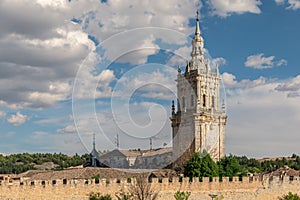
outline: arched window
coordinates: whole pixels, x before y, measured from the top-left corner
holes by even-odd
[[[212,108],[215,108],[215,96],[212,96]]]
[[[206,107],[206,96],[207,95],[203,94],[203,107]]]

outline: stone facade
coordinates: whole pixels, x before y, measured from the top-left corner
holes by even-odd
[[[152,179],[151,186],[159,195],[157,200],[174,199],[174,193],[179,190],[182,191],[190,191],[191,193],[190,200],[208,200],[212,199],[207,194],[216,194],[230,200],[274,200],[290,191],[299,194],[300,183],[299,176],[295,177],[286,176],[282,177],[244,177],[241,179],[235,177],[231,180],[224,177],[221,183],[217,177],[210,181],[209,178],[204,178],[200,183],[197,177],[191,182],[189,182],[188,178],[173,178],[171,181],[169,178],[159,179]],[[99,183],[92,179],[59,179],[61,180],[19,181],[15,181],[11,182],[7,181],[0,181],[0,199],[4,199],[17,200],[21,199],[32,200],[54,200],[61,200],[70,199],[77,200],[88,199],[88,194],[91,192],[99,192],[103,194],[110,194],[114,197],[115,193],[122,191],[127,192],[129,188],[135,184],[135,180],[128,181],[128,179],[100,179]]]
[[[161,149],[143,150],[120,150],[116,149],[101,156],[100,155],[99,161],[112,168],[116,168],[149,169],[158,169],[163,168],[171,164],[172,162],[172,148],[159,148]]]
[[[227,119],[224,102],[221,105],[220,92],[220,80],[221,80],[217,65],[216,70],[212,73],[210,63],[205,57],[204,41],[200,33],[199,20],[197,16],[195,34],[192,41],[192,45],[191,60],[187,62],[186,68],[183,74],[178,66],[177,85],[177,111],[175,111],[175,106],[173,101],[171,121],[173,141],[173,160],[177,161],[174,165],[180,165],[191,157],[191,155],[197,152],[207,151],[215,161],[216,161],[225,156],[225,147],[224,143],[225,135],[225,127]]]

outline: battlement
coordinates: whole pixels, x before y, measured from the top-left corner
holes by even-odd
[[[264,183],[269,182],[267,183],[289,182],[287,183],[294,182],[300,182],[300,176],[282,176],[284,177],[274,176],[269,177],[267,176],[254,176],[250,177],[246,176],[247,177],[214,177],[210,178],[208,177],[204,177],[201,179],[194,177],[191,181],[189,178],[185,177],[161,178],[152,178],[147,181],[153,185],[161,185],[165,184],[174,185],[182,185],[187,184],[191,186],[193,185],[197,185],[213,184],[217,183],[218,185],[239,184]],[[106,179],[104,178],[99,180],[91,178],[92,179],[67,179],[45,180],[4,180],[0,181],[0,187],[11,186],[48,186],[71,185],[75,186],[86,185],[99,185],[102,187],[114,185],[131,185],[136,182],[135,178],[119,179]]]
[[[68,199],[77,197],[80,199],[87,199],[90,192],[100,192],[104,194],[110,194],[114,196],[117,193],[121,191],[128,192],[130,188],[135,186],[136,178],[129,178],[127,179],[67,179],[45,180],[29,180],[7,181],[0,181],[0,199],[17,199],[21,198],[30,199]],[[173,195],[176,191],[189,191],[193,194],[197,194],[218,193],[223,194],[230,193],[239,193],[242,191],[248,193],[254,192],[259,190],[264,191],[272,191],[277,188],[285,189],[289,191],[295,191],[292,189],[300,187],[300,176],[284,176],[280,177],[276,176],[271,177],[265,176],[255,176],[251,177],[232,177],[234,178],[224,177],[220,178],[218,177],[211,178],[205,177],[201,179],[197,178],[191,179],[182,177],[166,178],[154,178],[147,180],[156,191],[158,191],[161,197],[160,199],[169,199],[171,194]],[[166,198],[165,195],[170,195]]]

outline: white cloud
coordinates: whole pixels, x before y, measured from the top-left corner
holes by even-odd
[[[237,85],[238,83],[236,80],[236,76],[232,74],[225,72],[222,74],[222,80],[226,88],[227,87],[232,87]]]
[[[226,59],[222,57],[220,57],[212,59],[211,63],[212,61],[211,65],[213,66],[210,66],[215,68],[216,65],[221,66],[227,64],[227,63]]]
[[[71,4],[66,1],[59,0],[51,1],[46,0],[34,2],[28,0],[20,1],[15,0],[9,1],[5,0],[1,2],[0,13],[1,20],[0,41],[0,75],[0,91],[1,95],[0,100],[4,106],[15,109],[28,108],[43,109],[54,105],[58,102],[69,98],[73,79],[80,64],[87,54],[95,48],[92,41],[88,39],[87,34],[82,31],[80,26],[70,23],[74,10],[70,9]]]
[[[174,55],[170,58],[167,64],[170,66],[185,66],[188,59],[189,60],[190,60],[191,46],[192,45],[189,45],[181,47],[174,51]]]
[[[284,0],[276,0],[274,1],[278,4],[282,4],[286,1]]]
[[[282,59],[275,63],[276,64],[276,66],[280,66],[287,65],[287,61],[284,59]]]
[[[6,116],[6,112],[5,112],[1,110],[0,111],[0,118],[2,118]]]
[[[170,68],[166,66],[162,67],[163,66],[157,65],[148,64],[143,66],[137,67],[129,71],[125,74],[118,80],[117,84],[114,89],[114,92],[112,98],[116,97],[129,98],[135,94],[133,93],[139,92],[143,92],[143,96],[150,97],[150,94],[157,93],[163,93],[167,96],[171,96],[171,93],[176,93],[176,84],[174,80],[174,76],[176,78],[177,70]],[[162,96],[160,95],[155,97]],[[153,98],[156,96],[152,96]]]
[[[141,30],[145,27],[161,27],[161,30],[176,30],[186,34],[194,31],[189,26],[189,19],[195,17],[195,9],[201,7],[201,3],[193,0],[176,1],[170,0],[166,2],[140,1],[110,1],[103,3],[91,0],[81,1],[49,0],[39,0],[35,2],[28,0],[21,1],[15,0],[2,0],[0,10],[1,25],[0,36],[0,99],[1,105],[15,109],[28,108],[43,109],[54,105],[58,102],[70,98],[72,82],[81,63],[90,52],[96,49],[94,43],[87,38],[89,33],[102,42],[113,35],[136,28],[141,28],[140,32],[136,31],[129,37],[121,37],[117,40],[103,45],[105,52],[105,57],[113,60],[118,59],[119,62],[128,62],[132,64],[146,63],[148,56],[156,53],[162,47],[157,44],[158,38],[163,43],[182,45],[186,44],[186,38],[166,31],[159,31],[159,28],[155,31]],[[91,68],[85,76],[85,80],[93,85],[99,77],[94,72],[96,68],[94,64],[99,60],[91,58]],[[96,96],[107,96],[111,93],[106,81],[105,88],[101,88]],[[81,23],[71,23],[71,18],[76,18]],[[132,46],[126,50],[120,47]]]
[[[275,89],[275,90],[283,92],[287,92],[287,96],[290,97],[299,97],[300,95],[300,75],[299,75],[283,83],[279,84],[278,85]]]
[[[259,7],[262,4],[260,0],[209,0],[209,3],[212,10],[212,12],[214,15],[218,15],[222,17],[226,17],[234,13],[241,14],[248,12],[257,14],[261,13],[261,11]]]
[[[112,61],[120,62],[125,63],[129,63],[133,65],[143,64],[147,62],[148,56],[156,54],[160,48],[155,42],[156,38],[151,34],[151,30],[147,31],[140,29],[142,30],[137,30],[132,32],[132,34],[128,34],[127,32],[119,34],[113,39],[105,41],[102,45],[106,50],[105,54],[105,58],[106,58]],[[119,48],[113,48],[117,46]]]
[[[252,80],[248,79],[244,79],[239,81],[236,80],[236,76],[232,74],[225,72],[221,75],[225,88],[249,88],[256,87],[260,85],[264,85],[267,81],[265,77],[259,77],[258,79]]]
[[[76,127],[73,125],[67,125],[67,126],[61,129],[57,129],[57,132],[60,133],[76,133],[77,131]]]
[[[288,0],[289,6],[286,8],[289,9],[295,10],[300,9],[300,0]]]
[[[265,69],[274,67],[276,64],[276,66],[280,66],[287,65],[287,61],[283,59],[282,59],[278,61],[274,61],[275,57],[276,56],[273,56],[265,57],[263,53],[259,53],[261,54],[252,55],[247,57],[247,59],[244,66],[256,69]]]
[[[25,123],[28,118],[28,116],[24,115],[19,112],[18,111],[15,115],[11,115],[7,120],[7,122],[14,125],[14,126],[18,126],[24,123]]]
[[[293,153],[300,154],[297,142],[300,138],[299,133],[300,109],[298,105],[300,101],[294,98],[287,98],[284,93],[275,91],[274,88],[280,83],[275,81],[259,85],[255,87],[247,88],[232,88],[227,89],[227,108],[228,120],[226,134],[226,143],[227,153],[259,157],[283,156],[287,156]],[[273,150],[277,148],[277,152]],[[252,147],[255,143],[255,148]]]
[[[288,3],[288,7],[286,7],[286,9],[290,9],[295,10],[300,9],[300,0],[275,0],[275,1],[278,5],[282,5],[286,3],[287,5]]]
[[[89,63],[93,63],[95,61],[91,61],[83,64],[85,65],[80,68],[76,77],[76,81],[74,87],[73,93],[72,96],[78,99],[82,99],[110,97],[112,92],[112,87],[111,89],[110,83],[115,80],[116,80],[116,78],[113,71],[109,69],[106,69],[97,74],[93,74],[97,67]]]
[[[195,10],[201,7],[202,5],[200,1],[188,0],[181,1],[177,0],[169,0],[162,2],[146,0],[144,1],[135,1],[125,0],[123,1],[110,1],[106,3],[94,3],[91,12],[84,12],[87,13],[77,17],[83,22],[81,24],[83,29],[94,36],[100,41],[105,42],[101,44],[107,52],[104,56],[114,62],[117,57],[119,62],[127,62],[131,64],[142,64],[146,62],[148,56],[156,53],[161,47],[157,45],[157,40],[161,40],[164,43],[182,45],[186,43],[186,37],[178,37],[178,34],[174,34],[175,31],[180,31],[180,33],[190,34],[193,30],[189,26],[189,18],[195,18]],[[117,35],[114,34],[119,34],[116,38],[106,43],[106,40]],[[152,30],[146,27],[157,27],[156,30]],[[169,32],[173,29],[173,34]],[[135,29],[135,31],[131,31],[129,30]],[[119,48],[111,48],[116,46]],[[132,51],[135,51],[133,56]]]

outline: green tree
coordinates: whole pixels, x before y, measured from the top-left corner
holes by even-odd
[[[236,156],[230,155],[221,159],[218,163],[219,168],[219,172],[220,176],[229,177],[239,176],[243,176],[247,175],[247,171],[244,167],[240,165],[238,160]]]
[[[190,160],[185,163],[184,168],[184,174],[185,176],[190,178],[190,180],[194,177],[200,177],[198,178],[207,177],[214,177],[218,176],[218,167],[216,163],[211,159],[210,155],[206,152],[200,153],[198,152],[194,154]]]
[[[177,200],[188,200],[191,193],[186,191],[178,191],[174,194],[174,198]]]
[[[300,196],[299,198],[298,194],[294,193],[296,194],[294,194],[290,192],[288,194],[284,195],[283,196],[278,198],[280,200],[300,200]]]

